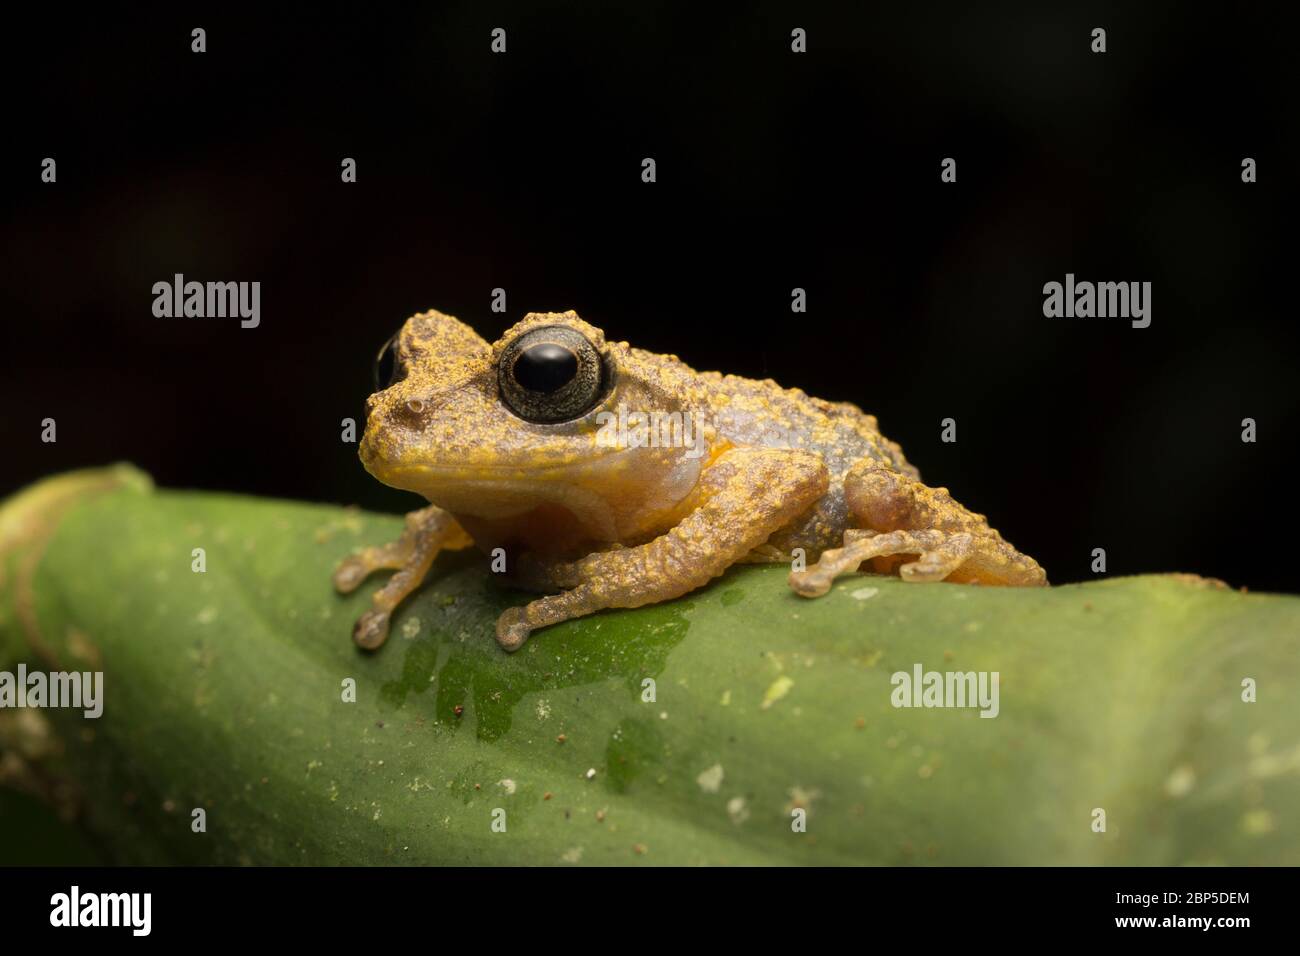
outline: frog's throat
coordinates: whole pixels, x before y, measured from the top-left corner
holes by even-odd
[[[559,506],[569,512],[588,534],[600,540],[616,540],[619,533],[618,514],[613,504],[594,490],[564,479],[561,474],[532,473],[521,478],[515,468],[448,469],[411,466],[383,469],[371,473],[384,484],[421,495],[431,503],[453,514],[497,520],[523,515],[543,505]]]
[[[701,461],[683,455],[654,467],[632,467],[623,456],[611,456],[598,460],[524,469],[502,465],[458,466],[366,462],[371,474],[385,484],[416,493],[454,515],[506,521],[540,509],[559,509],[569,514],[584,538],[595,541],[617,542],[636,535],[667,530],[693,492],[703,468]]]

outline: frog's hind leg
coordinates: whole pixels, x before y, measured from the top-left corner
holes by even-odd
[[[406,515],[405,531],[398,540],[382,546],[367,548],[344,559],[334,572],[333,582],[339,593],[351,593],[374,571],[392,569],[398,572],[372,597],[372,608],[358,618],[353,631],[353,640],[364,649],[376,649],[387,640],[390,616],[397,605],[421,584],[440,550],[464,548],[473,542],[447,511],[431,506]]]
[[[899,575],[908,582],[924,582],[944,580],[1012,585],[1046,585],[1046,574],[1033,559],[1020,553],[988,525],[984,516],[966,510],[943,488],[929,488],[916,479],[866,459],[853,467],[844,478],[845,500],[858,527],[844,532],[844,547],[825,551],[816,565],[790,574],[790,586],[801,596],[816,597],[826,593],[837,576],[854,571],[864,562],[875,559],[883,561],[902,555],[918,555],[917,559],[899,566]]]

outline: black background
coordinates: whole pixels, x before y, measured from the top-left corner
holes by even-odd
[[[878,9],[770,3],[707,13],[698,5],[461,3],[406,11],[318,4],[236,16],[221,6],[27,14],[7,24],[4,166],[0,494],[60,469],[132,460],[163,484],[406,509],[418,503],[371,480],[340,436],[340,419],[360,414],[375,349],[410,313],[436,307],[470,322],[490,341],[527,311],[574,309],[613,338],[678,355],[696,367],[767,378],[874,412],[931,484],[945,484],[1062,582],[1088,578],[1091,549],[1106,547],[1111,574],[1190,570],[1256,589],[1296,590],[1293,564],[1268,560],[1294,523],[1295,348],[1282,191],[1295,170],[1282,129],[1294,121],[1292,34],[1256,7],[1170,4]],[[1153,324],[1043,318],[1041,286],[1070,272],[1082,280],[1152,281]],[[235,319],[155,319],[151,286],[179,272],[190,279],[262,282],[262,326],[244,330]],[[58,184],[40,183],[42,157],[58,160]],[[1259,183],[1241,183],[1242,157],[1259,161]],[[808,30],[808,54],[789,52],[794,26]],[[790,314],[794,286],[808,290],[808,314]],[[1094,26],[1108,29],[1108,53],[1089,52]],[[340,183],[341,158],[357,159],[358,183]],[[958,183],[941,184],[939,162],[957,158]],[[494,26],[508,30],[508,53],[489,52]],[[206,28],[208,53],[190,53],[192,27]],[[42,418],[57,419],[58,444],[40,442]],[[1257,419],[1259,443],[1241,443],[1242,418]],[[506,288],[509,312],[490,312],[491,289]],[[957,444],[939,441],[943,418],[957,419]],[[658,183],[640,181],[645,156],[657,159]]]

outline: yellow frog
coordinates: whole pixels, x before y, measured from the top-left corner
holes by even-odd
[[[513,580],[546,595],[500,615],[496,637],[502,649],[517,650],[535,629],[607,608],[640,606],[684,595],[740,562],[790,562],[790,586],[804,598],[826,594],[835,578],[864,564],[914,582],[948,581],[1014,585],[1046,585],[1044,570],[941,488],[926,487],[897,444],[880,435],[875,418],[851,404],[827,402],[767,381],[693,370],[673,355],[658,355],[605,339],[603,332],[570,313],[531,313],[491,345],[454,317],[432,311],[410,317],[392,341],[393,379],[369,398],[360,456],[367,470],[383,483],[422,495],[431,506],[409,514],[400,540],[347,557],[333,575],[337,590],[350,593],[374,570],[396,570],[354,627],[355,643],[371,650],[385,642],[393,609],[422,582],[439,551],[475,545],[506,560]]]

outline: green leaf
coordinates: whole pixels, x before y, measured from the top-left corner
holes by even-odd
[[[105,705],[98,721],[69,710],[0,710],[0,783],[43,796],[117,862],[601,864],[931,863],[948,864],[1297,864],[1300,856],[1300,597],[1238,593],[1188,575],[1116,579],[1045,589],[994,589],[853,575],[817,601],[790,594],[784,567],[745,566],[680,601],[593,616],[538,632],[518,654],[503,654],[492,639],[496,614],[526,597],[499,586],[478,554],[443,555],[426,587],[395,616],[390,643],[373,655],[354,648],[349,631],[377,582],[344,599],[330,589],[330,571],[350,549],[395,538],[401,518],[310,504],[155,490],[144,475],[124,466],[54,478],[8,500],[0,511],[0,667],[103,671]],[[894,708],[891,674],[924,670],[1000,673],[999,715],[988,720],[971,708]],[[1242,679],[1258,681],[1258,703],[1243,702]],[[193,548],[206,549],[206,573],[191,571]],[[191,831],[193,809],[206,810],[206,833]],[[805,809],[807,832],[791,831],[796,808]],[[356,703],[343,702],[344,679],[355,679]],[[1106,811],[1106,832],[1093,832],[1094,808]],[[505,832],[493,832],[494,810],[504,810]]]

